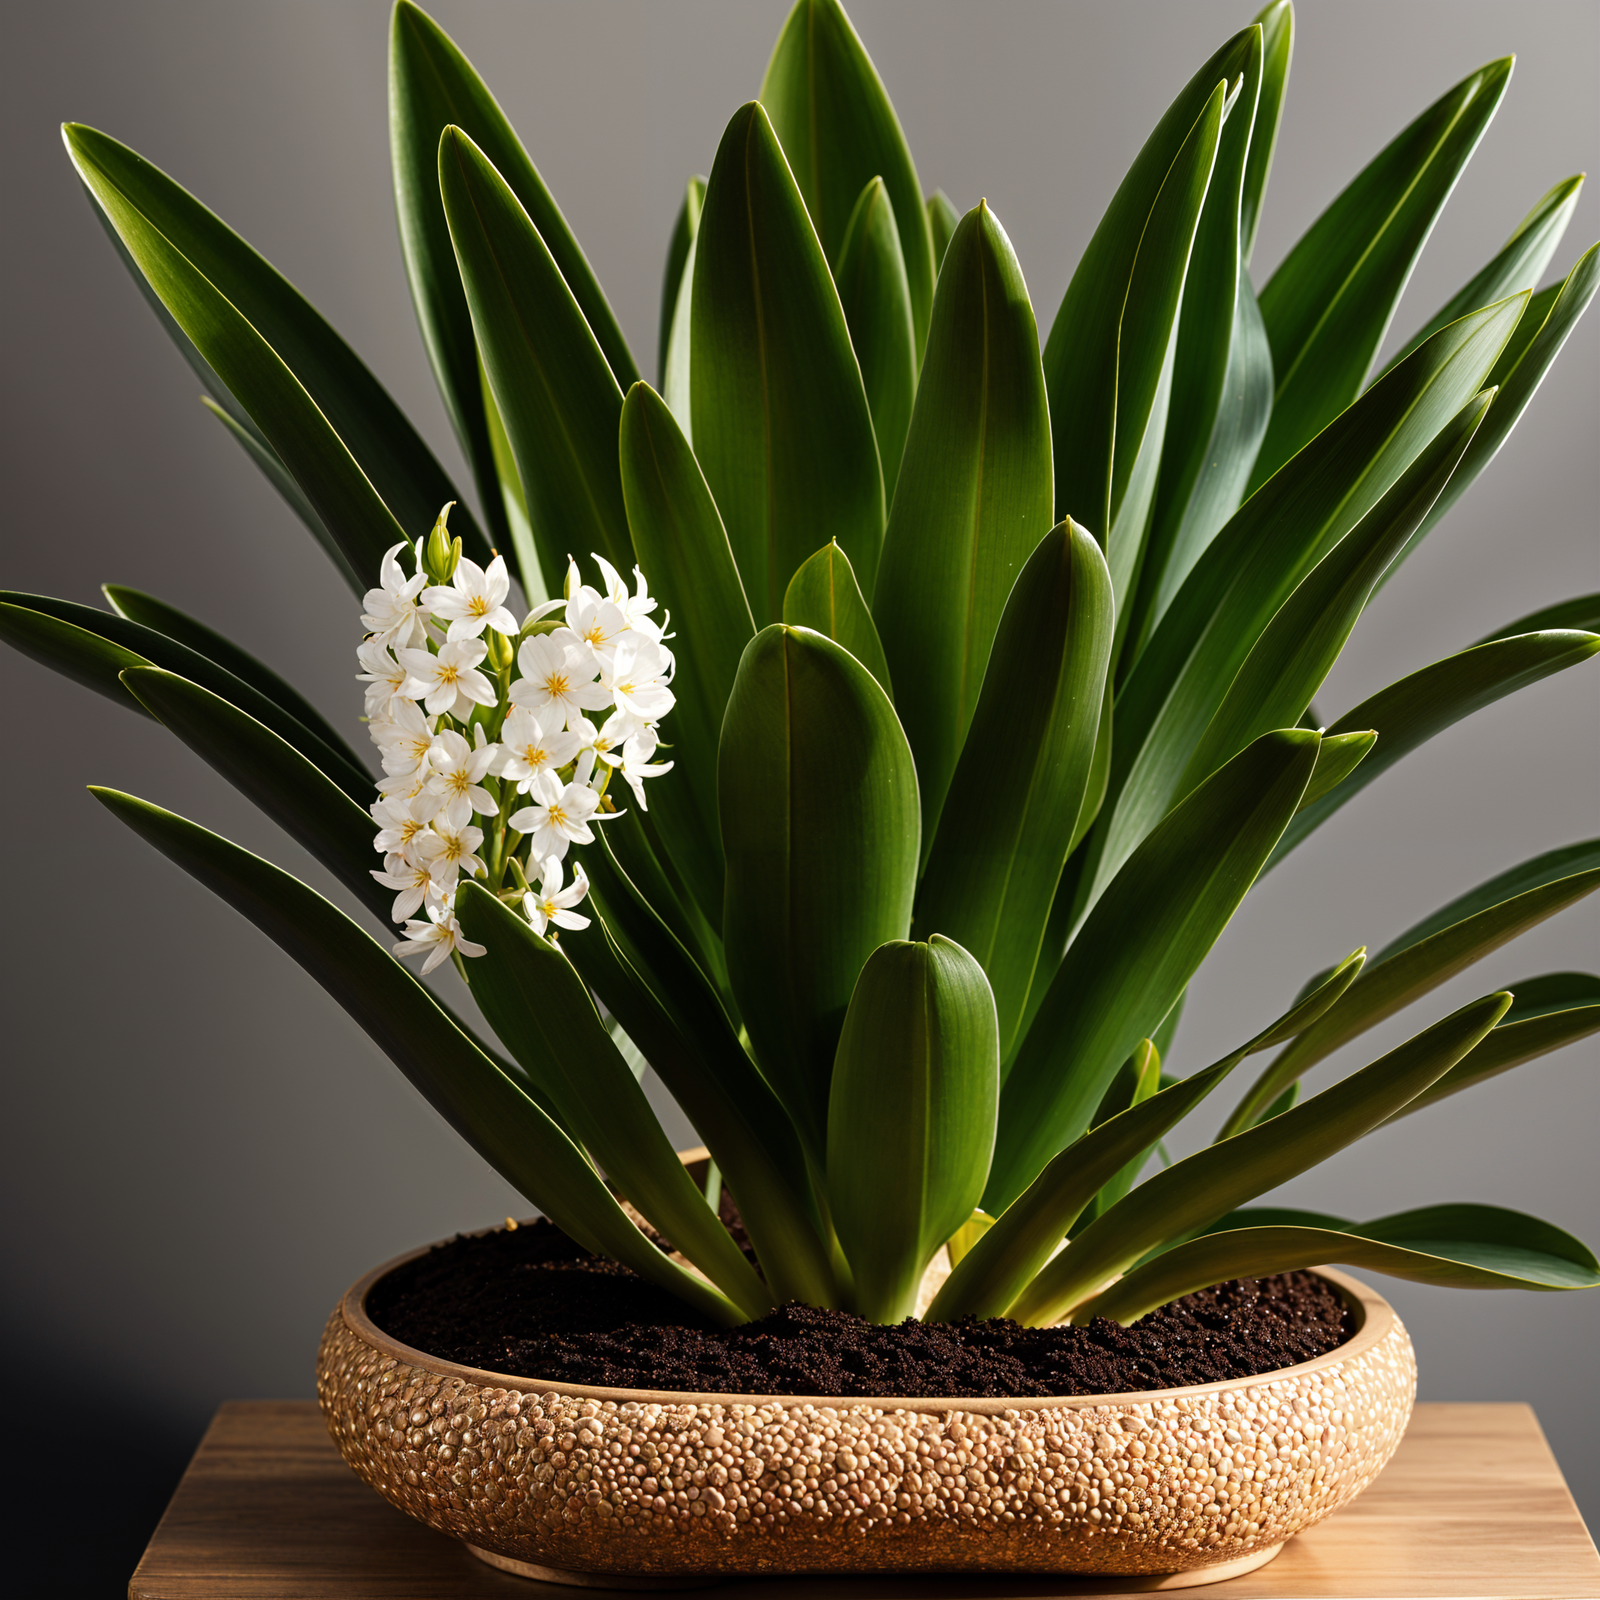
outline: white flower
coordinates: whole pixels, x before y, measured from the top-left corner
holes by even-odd
[[[459,733],[447,730],[438,735],[427,755],[431,771],[426,784],[426,796],[437,805],[431,819],[437,828],[442,818],[445,828],[453,832],[467,826],[474,814],[495,815],[499,809],[496,799],[480,786],[499,753],[498,746],[485,743],[481,725],[476,731],[478,742],[476,749]]]
[[[422,699],[430,715],[449,713],[464,722],[470,717],[473,702],[492,707],[498,703],[498,696],[488,677],[475,669],[487,653],[487,646],[480,640],[466,639],[445,643],[436,655],[425,649],[401,649],[397,656],[409,673],[401,692],[410,699]]]
[[[532,780],[542,772],[553,772],[572,760],[580,748],[580,735],[575,732],[556,731],[547,735],[537,717],[526,706],[514,705],[507,717],[502,729],[497,770],[500,776],[516,783],[519,792],[527,792]],[[580,718],[581,726],[590,726]]]
[[[486,953],[486,947],[466,940],[460,931],[453,907],[436,904],[428,906],[428,922],[411,921],[406,924],[404,940],[394,946],[394,953],[404,959],[424,951],[430,952],[420,972],[425,976],[455,952],[467,957],[477,957]]]
[[[583,587],[576,591],[566,605],[566,623],[598,667],[609,666],[619,636],[629,630],[628,618],[616,604],[597,595],[591,588]]]
[[[503,557],[496,556],[486,570],[464,557],[458,562],[450,584],[430,587],[421,596],[437,620],[449,622],[447,639],[453,641],[479,637],[486,626],[514,637],[519,630],[514,617],[504,604],[509,591],[509,575]]]
[[[632,735],[624,745],[621,770],[642,810],[647,810],[643,787],[643,780],[661,775],[671,770],[674,765],[672,761],[659,764],[649,763],[649,756],[654,753],[657,743],[652,729],[645,733]]]
[[[602,673],[602,685],[608,690],[617,709],[644,722],[653,722],[671,710],[676,700],[667,684],[673,663],[671,653],[659,644],[641,636],[635,639],[625,637],[618,643],[610,669]]]
[[[386,715],[369,723],[369,735],[378,746],[385,772],[393,776],[414,774],[424,767],[435,736],[434,725],[413,701],[397,697],[390,702]]]
[[[589,926],[590,919],[569,909],[582,901],[588,892],[589,884],[581,865],[575,863],[573,884],[566,889],[562,888],[563,867],[560,857],[550,856],[543,861],[541,886],[537,891],[531,890],[524,896],[523,907],[536,933],[545,935],[550,922],[573,931]]]
[[[402,854],[392,854],[387,857],[383,871],[373,870],[371,874],[380,885],[399,891],[391,912],[391,921],[402,922],[412,916],[431,897],[435,901],[439,898],[428,864],[408,861]]]
[[[654,624],[642,621],[657,607],[657,600],[648,594],[645,578],[637,565],[632,569],[638,586],[636,593],[630,596],[627,585],[618,572],[607,560],[596,553],[591,556],[600,568],[607,587],[607,596],[628,618],[629,625],[658,640],[661,632]]]
[[[384,798],[369,808],[380,829],[374,840],[374,848],[388,856],[402,856],[408,863],[427,858],[419,843],[429,832],[428,817],[420,814],[414,798]],[[431,796],[420,809],[427,812]]]
[[[366,592],[363,602],[365,609],[361,619],[362,624],[379,643],[398,649],[421,644],[425,641],[424,612],[415,601],[426,582],[426,575],[419,570],[414,577],[407,578],[398,559],[399,552],[409,547],[401,542],[387,552],[382,562],[379,587]]]
[[[532,837],[532,859],[544,860],[549,857],[563,859],[571,843],[586,844],[593,842],[594,836],[587,822],[598,809],[599,799],[592,789],[579,782],[568,783],[564,788],[553,775],[547,773],[533,780],[529,794],[535,803],[511,815],[509,825],[518,832]]]
[[[595,683],[599,665],[582,649],[575,635],[566,629],[558,629],[551,634],[530,636],[519,648],[517,660],[521,675],[510,687],[510,701],[531,710],[545,728],[570,727],[583,711],[600,709],[612,703],[611,692]]]
[[[367,670],[357,674],[358,681],[366,682],[364,714],[370,719],[382,717],[393,699],[398,696],[407,676],[406,669],[398,664],[385,644],[376,639],[367,639],[358,648],[358,663]]]
[[[438,826],[418,848],[427,855],[433,880],[442,898],[452,898],[458,882],[459,873],[464,871],[473,876],[482,875],[486,870],[483,861],[474,853],[483,841],[483,830],[470,826],[453,831]]]

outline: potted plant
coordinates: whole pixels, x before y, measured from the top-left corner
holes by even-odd
[[[316,975],[440,1109],[578,1248],[675,1297],[687,1325],[746,1326],[795,1303],[889,1328],[1128,1324],[1189,1293],[1334,1261],[1467,1287],[1593,1287],[1596,1258],[1559,1228],[1492,1206],[1444,1204],[1363,1223],[1248,1204],[1373,1129],[1600,1028],[1600,980],[1556,973],[1467,1005],[1331,1088],[1299,1101],[1301,1076],[1334,1050],[1600,883],[1600,846],[1567,845],[1495,875],[1387,945],[1332,964],[1232,1053],[1179,1080],[1161,1074],[1190,978],[1252,884],[1361,788],[1444,725],[1600,649],[1592,598],[1550,606],[1323,724],[1311,701],[1369,598],[1493,458],[1594,291],[1595,252],[1536,295],[1578,191],[1563,183],[1376,379],[1368,372],[1416,252],[1506,87],[1506,62],[1478,71],[1422,114],[1343,193],[1256,297],[1246,270],[1287,77],[1293,13],[1279,0],[1195,72],[1127,173],[1042,344],[1015,253],[993,212],[925,198],[886,93],[839,6],[799,0],[755,101],[733,114],[706,180],[690,182],[667,263],[656,391],[642,381],[576,240],[476,72],[421,10],[399,4],[390,41],[400,234],[426,344],[473,475],[478,518],[367,370],[290,285],[175,183],[105,134],[69,125],[67,148],[121,254],[210,390],[217,416],[279,487],[362,600],[367,711],[384,778],[270,669],[159,599],[111,588],[112,612],[12,592],[0,610],[9,643],[159,720],[246,791],[433,968],[452,960],[501,1042],[490,1042],[314,891],[210,832],[128,795],[95,791],[120,818],[248,915]],[[322,1353],[323,1401],[346,1456],[390,1497],[505,1563],[611,1574],[970,1568],[1147,1572],[1244,1570],[1362,1487],[1395,1446],[1411,1399],[1410,1345],[1383,1302],[1335,1275],[1355,1336],[1309,1361],[1138,1397],[924,1394],[857,1399],[574,1383],[474,1369],[398,1343],[369,1313],[382,1268],[335,1313]],[[1162,1137],[1251,1055],[1275,1051],[1204,1151],[1161,1167]],[[677,1160],[638,1087],[637,1061],[648,1059],[707,1142],[701,1172]],[[751,1249],[742,1250],[717,1204],[725,1181]]]

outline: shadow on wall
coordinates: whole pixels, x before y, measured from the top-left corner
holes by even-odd
[[[141,1402],[98,1387],[93,1373],[79,1374],[48,1395],[49,1425],[26,1428],[0,1463],[0,1495],[10,1529],[24,1531],[7,1542],[6,1562],[11,1594],[55,1600],[111,1600],[125,1593],[131,1575],[205,1427],[206,1418],[175,1415],[173,1407]],[[17,1335],[14,1317],[0,1318],[0,1371],[52,1370],[54,1354]]]

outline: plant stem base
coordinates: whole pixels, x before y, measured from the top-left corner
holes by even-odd
[[[670,1578],[582,1572],[546,1567],[494,1553],[471,1544],[467,1548],[479,1560],[499,1570],[547,1584],[611,1590],[679,1590],[705,1587],[721,1581],[714,1578],[688,1577]],[[1141,1594],[1172,1591],[1212,1584],[1255,1571],[1274,1559],[1284,1547],[1280,1543],[1245,1556],[1208,1567],[1179,1572],[1132,1577],[1098,1578],[1097,1587],[1104,1594]]]

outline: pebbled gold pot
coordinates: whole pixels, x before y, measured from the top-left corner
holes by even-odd
[[[962,1572],[1123,1575],[1154,1591],[1209,1583],[1265,1565],[1287,1539],[1355,1498],[1391,1458],[1415,1398],[1415,1357],[1405,1328],[1383,1297],[1340,1273],[1319,1269],[1354,1309],[1360,1329],[1346,1345],[1312,1361],[1248,1379],[1157,1392],[1030,1401],[773,1397],[607,1389],[491,1373],[437,1359],[386,1336],[366,1316],[366,1296],[379,1279],[421,1250],[375,1269],[348,1291],[328,1322],[318,1357],[318,1394],[334,1441],[357,1474],[404,1512],[466,1543],[491,1566],[552,1582],[609,1587],[685,1587],[735,1575]]]

